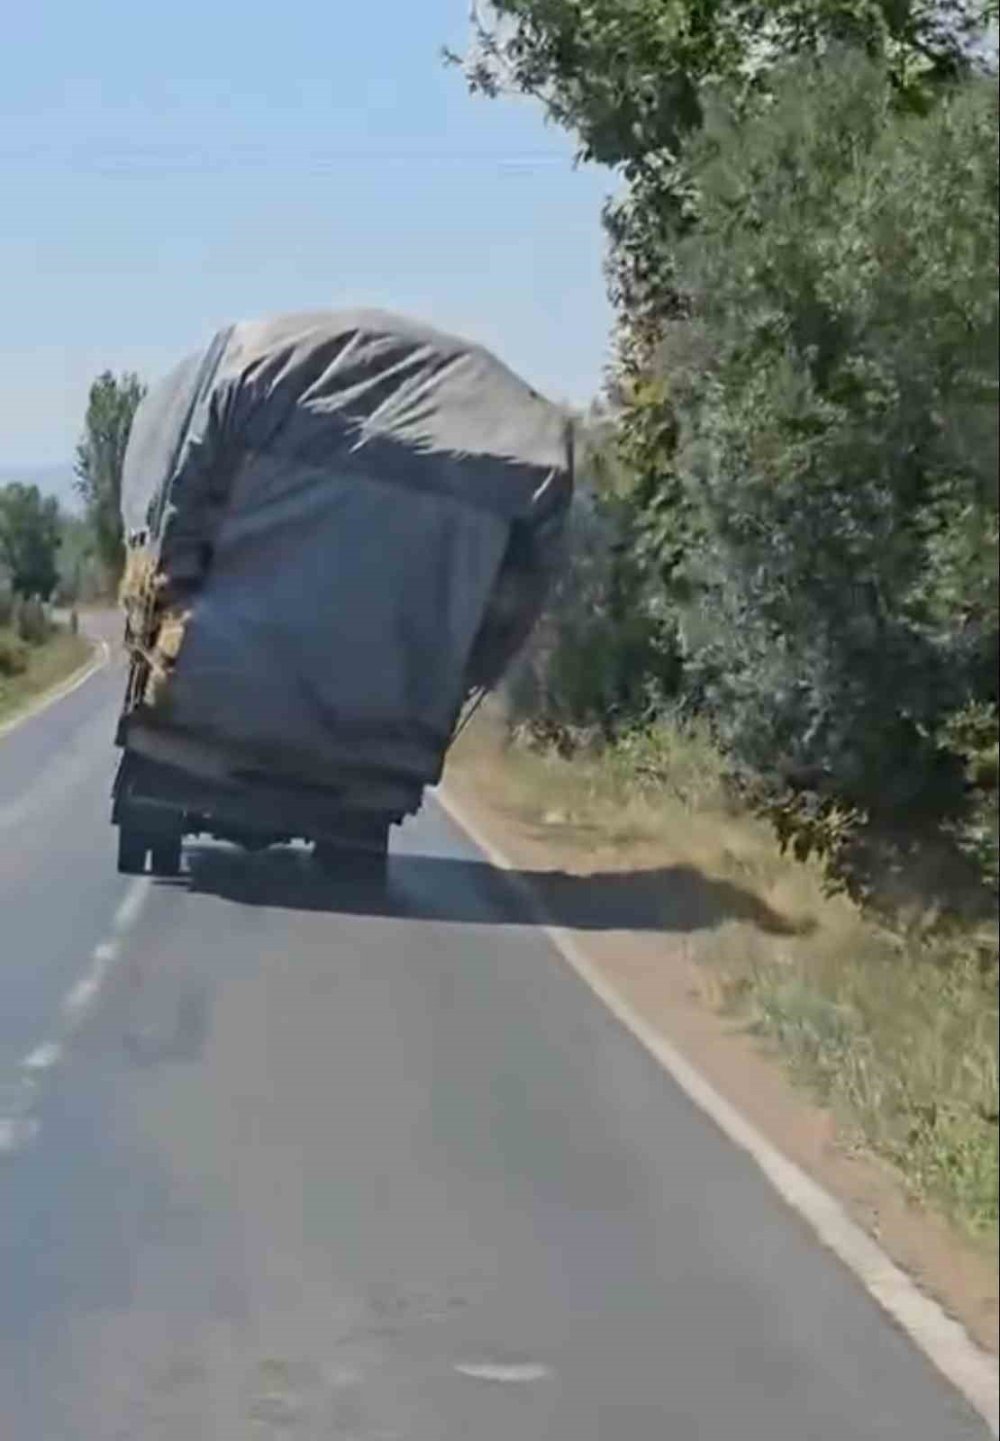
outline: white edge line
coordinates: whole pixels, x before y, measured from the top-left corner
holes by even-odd
[[[0,741],[22,725],[45,711],[77,690],[108,664],[111,656],[110,647],[106,641],[100,640],[95,643],[95,653],[66,680],[34,701],[26,708],[17,712],[11,719],[0,725]]]
[[[664,1068],[689,1099],[735,1144],[752,1158],[784,1201],[808,1223],[822,1243],[854,1274],[870,1294],[986,1422],[993,1436],[1000,1436],[1000,1372],[997,1361],[974,1342],[965,1329],[917,1286],[849,1215],[839,1201],[781,1152],[714,1088],[708,1080],[609,983],[570,932],[549,922],[537,893],[515,871],[512,861],[469,820],[453,799],[440,788],[434,794],[448,816],[488,858],[527,903],[538,924],[564,960],[616,1018]]]

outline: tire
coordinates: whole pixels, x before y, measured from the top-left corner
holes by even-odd
[[[176,878],[180,873],[182,844],[180,836],[157,839],[152,846],[151,859],[151,869],[154,876],[161,878]]]
[[[118,850],[117,869],[120,874],[131,875],[141,875],[145,873],[148,848],[146,839],[139,833],[123,825],[118,829]]]

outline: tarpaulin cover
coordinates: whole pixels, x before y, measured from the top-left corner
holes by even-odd
[[[167,695],[163,723],[303,776],[350,765],[392,771],[423,783],[434,782],[463,701],[472,687],[495,682],[539,613],[573,489],[568,418],[483,349],[390,314],[360,311],[296,315],[230,327],[148,394],[136,415],[125,463],[122,508],[128,543],[149,546],[175,603],[191,610]]]

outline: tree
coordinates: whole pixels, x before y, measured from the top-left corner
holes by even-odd
[[[16,595],[49,599],[58,579],[57,558],[60,542],[60,520],[58,502],[54,497],[43,498],[37,486],[12,483],[0,488],[0,561],[9,574],[11,587]]]
[[[956,0],[493,0],[467,68],[474,89],[531,92],[579,139],[581,156],[615,167],[626,183],[605,216],[611,242],[610,277],[620,330],[612,387],[617,423],[619,560],[605,585],[610,596],[627,580],[627,605],[601,609],[604,649],[623,655],[638,621],[645,620],[644,679],[678,686],[670,701],[707,711],[731,758],[791,811],[795,840],[814,833],[793,820],[802,799],[821,820],[846,806],[887,822],[933,819],[995,874],[997,770],[997,126],[995,86],[979,78],[975,43],[997,5]],[[649,693],[633,676],[618,698]]]
[[[125,372],[118,378],[108,371],[101,374],[91,387],[85,421],[84,435],[77,448],[76,469],[78,490],[84,501],[99,557],[110,579],[117,580],[122,568],[124,553],[120,506],[123,463],[134,416],[146,389],[135,373]]]
[[[464,63],[473,88],[492,96],[508,89],[534,95],[544,103],[552,118],[579,137],[582,158],[629,170],[654,153],[675,149],[702,122],[704,94],[722,85],[757,89],[783,60],[804,55],[823,56],[833,45],[855,49],[889,65],[895,87],[914,93],[925,81],[958,77],[968,70],[978,40],[997,16],[996,0],[626,0],[493,0],[474,14],[474,45]]]
[[[940,84],[965,75],[975,65],[975,46],[997,14],[997,0],[492,0],[476,14],[473,48],[463,63],[472,88],[490,96],[509,90],[536,96],[556,122],[578,136],[580,158],[617,168],[626,182],[624,194],[606,209],[606,223],[611,241],[610,280],[624,330],[620,337],[627,362],[646,363],[662,322],[678,304],[672,257],[674,244],[696,217],[696,190],[679,154],[685,140],[701,128],[707,104],[721,86],[735,103],[749,103],[769,89],[772,77],[792,57],[824,58],[832,48],[853,48],[887,66],[899,104],[923,110]]]
[[[882,67],[848,57],[807,78],[795,68],[776,87],[773,102],[748,119],[720,105],[686,155],[700,182],[699,232],[677,248],[678,275],[691,299],[691,321],[672,328],[660,360],[680,423],[675,458],[691,542],[676,566],[690,597],[680,608],[688,682],[698,684],[730,749],[760,773],[799,775],[807,785],[888,817],[949,807],[963,794],[970,748],[983,750],[990,719],[996,744],[998,305],[995,280],[998,213],[997,103],[994,87],[978,80],[952,89],[926,118],[897,112]],[[676,517],[664,519],[664,545],[672,545]]]
[[[895,109],[924,114],[950,85],[983,64],[976,45],[995,21],[998,0],[686,0],[493,0],[474,12],[475,38],[464,64],[471,87],[490,96],[510,90],[537,96],[552,119],[578,136],[580,157],[616,168],[626,184],[604,213],[610,245],[607,275],[617,314],[617,360],[610,382],[617,404],[621,456],[632,477],[640,548],[647,516],[658,533],[664,517],[677,511],[679,481],[674,450],[678,430],[671,394],[661,363],[664,335],[672,322],[686,318],[690,303],[676,270],[679,245],[698,227],[701,194],[686,143],[699,133],[716,96],[722,93],[735,116],[750,114],[766,102],[790,59],[812,63],[818,76],[833,50],[852,48],[885,67]],[[675,554],[689,544],[678,514]],[[661,571],[669,564],[662,547],[652,562]],[[673,645],[666,623],[662,644]]]
[[[93,529],[86,517],[64,514],[61,519],[61,543],[58,560],[59,578],[55,594],[60,604],[72,604],[100,597],[105,587],[96,555],[96,546]]]

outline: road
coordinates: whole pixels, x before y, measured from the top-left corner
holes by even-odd
[[[503,882],[433,804],[397,837],[385,901],[320,880],[295,852],[246,859],[221,847],[189,846],[181,883],[132,882],[115,875],[107,796],[114,760],[109,741],[122,675],[114,665],[0,741],[0,1375],[2,1441],[248,1441],[276,1437],[365,1441],[955,1441],[987,1431],[859,1287],[783,1207],[749,1159],[724,1140],[523,921]]]

